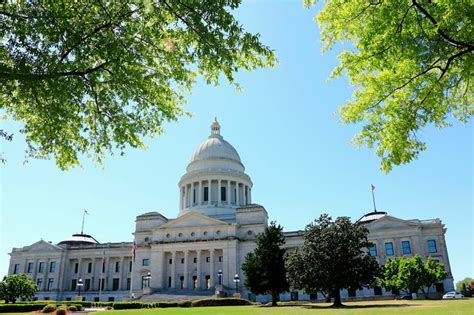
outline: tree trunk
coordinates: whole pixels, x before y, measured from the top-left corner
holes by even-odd
[[[277,292],[272,292],[272,306],[277,306],[278,294]]]
[[[335,307],[340,307],[342,306],[340,294],[340,290],[339,288],[335,288],[337,289],[333,290],[333,295],[334,301],[332,306]]]

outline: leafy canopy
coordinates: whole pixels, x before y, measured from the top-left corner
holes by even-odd
[[[428,288],[445,279],[448,275],[443,264],[435,261],[430,256],[425,263],[419,255],[416,255],[412,257],[398,257],[394,259],[389,259],[384,266],[383,274],[381,278],[382,285],[388,288],[396,288],[399,290],[404,290],[408,289],[410,293],[416,293],[421,289],[426,294],[425,288]]]
[[[265,228],[264,232],[257,236],[256,241],[257,247],[254,252],[248,253],[242,266],[242,269],[245,275],[245,280],[244,284],[253,294],[266,294],[270,293],[272,296],[272,305],[276,305],[279,293],[283,292],[288,290],[288,282],[286,276],[285,259],[284,261],[286,249],[280,247],[286,243],[283,234],[283,227],[271,221],[271,224]]]
[[[323,214],[311,224],[307,225],[303,236],[304,242],[303,247],[289,256],[287,263],[288,277],[292,287],[301,289],[309,293],[324,292],[331,293],[334,298],[334,306],[341,306],[340,289],[356,289],[374,284],[380,270],[379,265],[375,258],[369,255],[367,249],[372,245],[367,238],[369,232],[362,224],[352,223],[348,217],[340,217],[333,221],[329,215]]]
[[[353,139],[356,145],[365,145],[371,148],[375,147],[376,154],[381,158],[381,169],[388,173],[396,165],[408,163],[418,156],[419,152],[426,149],[426,144],[419,138],[419,132],[429,124],[441,128],[449,125],[452,116],[464,123],[474,114],[473,98],[474,52],[474,25],[471,20],[474,15],[474,2],[467,0],[393,0],[389,1],[375,0],[324,0],[325,5],[316,18],[322,29],[322,39],[325,43],[325,50],[334,47],[336,43],[350,41],[353,48],[344,50],[339,56],[340,65],[334,69],[332,77],[339,77],[346,73],[355,89],[352,99],[340,108],[340,115],[343,123],[363,123],[362,131]],[[318,0],[305,0],[305,6],[312,6]]]
[[[18,298],[28,299],[33,297],[37,290],[37,286],[33,281],[29,280],[27,275],[23,274],[15,274],[4,277],[0,284],[0,300],[5,300],[6,303],[10,302],[15,303]]]
[[[456,290],[461,291],[461,290],[466,291],[466,290],[473,291],[474,291],[474,279],[469,277],[467,277],[462,280],[458,281],[456,284]]]
[[[260,42],[259,35],[247,33],[231,13],[240,5],[240,0],[180,0],[66,1],[12,0],[0,3],[0,109],[4,119],[20,120],[27,145],[27,156],[35,158],[53,158],[62,170],[80,164],[80,155],[87,155],[101,164],[105,155],[118,151],[123,154],[125,147],[144,148],[143,137],[157,135],[163,132],[162,126],[164,121],[175,121],[186,113],[182,106],[185,101],[183,94],[190,90],[198,74],[210,84],[218,84],[222,76],[235,85],[234,74],[240,69],[250,70],[260,67],[273,66],[276,60],[272,51]],[[0,135],[11,136],[4,129]]]

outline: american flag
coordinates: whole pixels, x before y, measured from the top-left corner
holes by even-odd
[[[136,254],[136,252],[137,246],[135,242],[133,242],[132,249],[132,256],[133,262],[135,262]]]
[[[371,183],[371,187],[372,191],[374,191],[376,187],[372,184]]]

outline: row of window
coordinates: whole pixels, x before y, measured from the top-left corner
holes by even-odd
[[[203,201],[205,202],[209,201],[209,188],[207,187],[203,187]],[[227,201],[227,191],[226,187],[221,187],[221,201]],[[193,191],[193,203],[196,204],[197,202],[197,193],[195,188]],[[235,188],[234,191],[234,198],[233,202],[236,203],[237,201],[237,197],[236,199],[237,193]],[[244,197],[246,201],[248,197],[248,194],[246,190],[245,192]],[[185,196],[185,192],[183,190],[183,197]]]
[[[222,231],[218,230],[214,233],[217,235],[220,235]],[[252,235],[253,233],[250,229],[248,232],[247,230],[247,235]],[[183,237],[184,235],[185,234],[181,233],[182,232],[178,233],[178,237]],[[192,237],[194,237],[196,235],[195,232],[191,232],[190,235]],[[170,238],[172,234],[168,233],[166,234],[166,238]],[[205,236],[209,235],[208,234],[208,231],[204,231],[203,234]],[[148,242],[149,240],[149,238],[147,236],[145,239],[145,242]]]
[[[88,291],[93,290],[92,285],[92,280],[90,279],[85,279],[83,285],[83,289],[84,291]],[[113,278],[112,281],[112,291],[116,291],[120,290],[120,279],[118,278]],[[105,278],[101,278],[98,282],[97,289],[97,291],[102,290],[106,290],[106,285]],[[77,279],[72,279],[71,282],[71,291],[73,291],[78,290],[77,281]],[[131,282],[131,278],[127,278],[126,289],[126,290],[130,290]]]
[[[38,267],[38,273],[44,273],[45,271],[46,263],[44,262],[39,262]],[[56,270],[56,263],[55,261],[51,261],[49,265],[49,271],[50,273],[54,273]],[[34,268],[34,264],[33,262],[29,262],[27,265],[27,273],[33,273],[35,269]],[[16,274],[20,273],[20,264],[15,264],[14,267],[13,273]]]
[[[393,242],[387,242],[384,244],[385,248],[385,252],[386,256],[391,256],[395,255],[394,246],[393,247]],[[402,248],[402,252],[404,255],[412,253],[411,246],[409,241],[403,241],[401,242]],[[437,248],[436,241],[434,240],[428,240],[427,242],[428,252],[431,253],[437,253]],[[371,256],[377,256],[377,247],[375,243],[373,246],[369,247],[369,252]]]
[[[43,288],[43,280],[42,278],[38,278],[36,281],[38,291],[42,291],[45,290],[49,291],[53,289],[54,282],[54,278],[48,278],[47,284],[46,288]]]
[[[120,262],[118,261],[116,261],[114,267],[115,272],[120,272]],[[89,262],[87,266],[87,273],[92,273],[92,262]],[[75,263],[74,268],[74,273],[77,274],[79,273],[79,263]],[[132,269],[132,261],[130,261],[129,264],[129,270],[131,273]],[[103,262],[102,265],[102,272],[105,272],[105,262]]]

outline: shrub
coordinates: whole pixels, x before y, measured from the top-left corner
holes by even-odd
[[[15,312],[15,313],[22,312],[29,312],[42,310],[47,304],[47,303],[40,304],[38,303],[33,304],[28,303],[28,304],[24,303],[20,303],[18,304],[0,304],[0,313],[4,313]]]
[[[182,301],[178,302],[178,307],[191,307],[192,305],[192,301]]]
[[[210,306],[223,306],[244,305],[253,305],[253,303],[247,300],[238,298],[221,298],[217,299],[205,299],[193,301],[192,304],[193,307]]]
[[[110,306],[106,306],[106,310],[111,310],[114,309]]]
[[[56,315],[67,315],[67,306],[63,305],[59,307],[58,307],[56,311]]]
[[[114,310],[127,309],[136,309],[145,308],[148,304],[140,302],[114,302],[112,306]]]
[[[76,308],[77,311],[81,311],[85,309],[84,308],[82,305],[78,304],[70,304],[69,307],[73,307]]]
[[[178,305],[178,303],[176,302],[158,302],[154,304],[154,307],[162,308],[177,307]]]
[[[55,311],[56,311],[57,307],[55,304],[49,304],[45,306],[42,310],[43,313],[51,313]]]
[[[68,311],[73,312],[79,311],[78,310],[78,309],[75,305],[71,305],[68,307]]]

